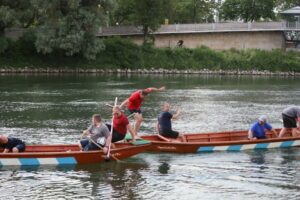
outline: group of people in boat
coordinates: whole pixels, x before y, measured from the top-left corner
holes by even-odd
[[[90,136],[85,140],[80,140],[79,144],[79,148],[84,151],[103,149],[104,153],[108,153],[111,143],[122,141],[125,137],[128,130],[132,137],[132,142],[135,142],[138,137],[138,133],[143,119],[141,107],[142,102],[146,99],[149,94],[154,91],[165,91],[165,86],[160,88],[148,88],[143,90],[139,90],[131,94],[131,96],[124,101],[118,106],[113,106],[112,113],[112,125],[103,123],[100,115],[95,113],[92,117],[92,123],[87,130],[83,131],[83,136]],[[266,131],[270,131],[278,137],[283,137],[287,130],[288,129],[292,129],[292,136],[295,137],[300,134],[299,128],[300,124],[300,107],[296,106],[292,106],[285,109],[282,113],[283,127],[278,135],[277,133],[267,121],[266,117],[262,116],[254,123],[253,123],[248,132],[248,137],[250,140],[261,139],[266,139]],[[178,109],[173,115],[170,111],[170,104],[164,104],[161,112],[158,117],[156,126],[158,134],[164,137],[174,139],[181,137],[183,142],[186,139],[176,131],[172,130],[172,125],[171,120],[178,118],[181,112]],[[21,139],[10,137],[6,137],[0,134],[0,147],[4,148],[3,153],[13,152],[14,153],[23,152],[25,149],[25,144]],[[127,117],[123,112],[123,107],[126,106],[128,110],[134,117],[135,123],[132,127]]]

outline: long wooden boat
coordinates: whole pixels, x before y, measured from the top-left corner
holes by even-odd
[[[27,145],[25,152],[20,153],[0,153],[0,169],[2,166],[23,165],[63,165],[68,164],[91,163],[97,163],[105,161],[106,157],[102,150],[92,151],[80,151],[78,145]],[[136,146],[129,143],[115,143],[115,148],[112,148],[110,152],[110,160],[119,160],[127,158],[133,156],[146,150],[150,147],[150,144],[136,145]],[[4,151],[0,147],[0,152]]]
[[[158,135],[151,135],[141,136],[142,139],[146,140],[151,141],[151,146],[148,151],[178,152],[179,153],[201,152],[224,151],[237,151],[253,149],[260,149],[279,148],[296,146],[300,146],[300,137],[292,137],[290,131],[286,133],[284,137],[278,138],[270,132],[265,135],[269,138],[265,139],[253,140],[248,140],[248,135],[247,137],[248,130],[243,131],[219,132],[207,133],[183,134],[185,142],[181,139],[172,140]],[[276,129],[277,133],[279,133],[280,129]]]

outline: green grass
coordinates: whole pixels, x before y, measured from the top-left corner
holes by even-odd
[[[80,56],[66,57],[61,52],[57,52],[47,55],[38,54],[35,50],[34,43],[34,37],[29,34],[25,34],[18,41],[9,41],[9,47],[4,53],[0,54],[0,68],[51,68],[55,69],[59,68],[66,69],[123,69],[156,69],[160,68],[185,70],[189,69],[198,70],[204,69],[213,70],[257,70],[261,71],[266,70],[274,72],[300,72],[300,52],[287,52],[277,49],[270,51],[266,51],[257,49],[241,50],[232,49],[228,50],[220,51],[213,50],[205,46],[202,46],[194,49],[180,48],[156,48],[149,46],[138,46],[129,40],[116,37],[108,38],[104,40],[106,49],[98,54],[96,60],[90,61],[86,60]]]

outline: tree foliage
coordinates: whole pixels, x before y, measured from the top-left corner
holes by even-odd
[[[244,22],[253,21],[257,21],[263,19],[273,19],[275,16],[273,11],[276,5],[274,0],[262,0],[258,1],[252,0],[226,0],[222,5],[220,9],[220,15],[222,19],[227,20],[243,20]]]
[[[36,43],[37,51],[46,54],[54,52],[60,52],[66,55],[66,56],[81,55],[88,59],[95,59],[98,52],[105,47],[102,41],[96,38],[100,26],[106,25],[107,19],[107,14],[112,8],[114,6],[113,1],[107,0],[49,0],[47,1],[39,0],[44,2],[43,8],[45,11],[45,20],[44,24],[37,34],[37,38]]]

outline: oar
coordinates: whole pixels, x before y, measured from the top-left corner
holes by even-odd
[[[98,147],[102,150],[104,149],[97,143],[92,139],[89,137],[87,137],[88,139],[89,140]],[[117,161],[121,161],[119,159],[114,156],[110,156]],[[107,160],[107,156],[105,156],[105,160],[107,161],[109,161],[109,159]]]
[[[110,154],[111,144],[110,142],[108,149],[107,155],[105,160],[108,161],[109,161],[110,157]],[[114,116],[112,116],[111,127],[110,134],[112,138],[113,132],[113,124]],[[114,106],[118,105],[117,104],[118,98],[116,97],[115,99]]]

